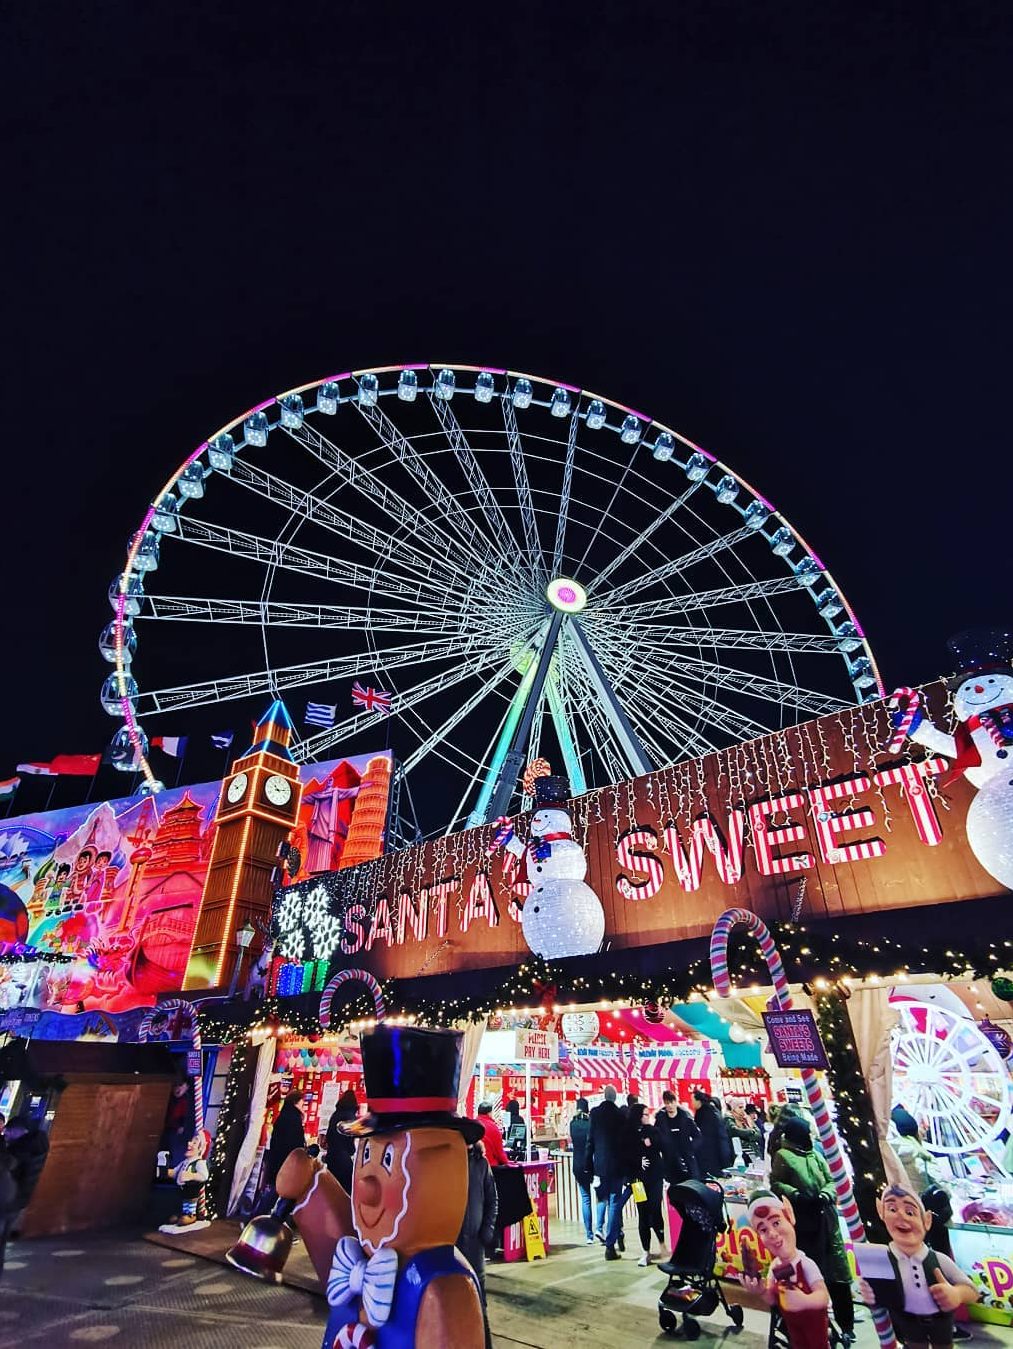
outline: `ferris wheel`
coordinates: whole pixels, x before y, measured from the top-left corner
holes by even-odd
[[[899,1023],[893,1034],[893,1068],[894,1096],[922,1125],[926,1145],[936,1153],[961,1156],[982,1148],[990,1153],[1011,1122],[1011,1090],[1008,1070],[993,1045],[970,1019],[931,1003],[906,1002],[898,1004]]]
[[[346,706],[351,681],[365,679],[393,694],[394,745],[405,775],[432,768],[449,788],[439,824],[447,830],[490,820],[515,805],[523,762],[541,751],[566,769],[575,794],[779,729],[881,694],[882,685],[862,629],[832,577],[792,525],[766,499],[714,456],[648,416],[573,386],[493,368],[409,364],[340,374],[268,399],[214,433],[185,459],[144,513],[108,595],[115,615],[100,637],[100,652],[115,668],[102,687],[102,706],[123,723],[113,740],[113,761],[142,771],[148,791],[161,789],[148,761],[148,728],[155,717],[180,718],[205,705],[277,697],[310,700],[341,708],[334,726],[297,735],[292,752],[301,761],[376,748],[383,712]]]

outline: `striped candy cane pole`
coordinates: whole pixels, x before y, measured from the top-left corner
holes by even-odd
[[[731,989],[727,958],[729,936],[736,926],[743,925],[756,938],[770,974],[774,989],[774,1003],[782,1010],[791,1010],[792,999],[780,954],[768,929],[762,920],[750,910],[734,908],[725,911],[716,922],[711,936],[710,958],[715,990],[721,997],[730,997]],[[853,1242],[865,1242],[866,1235],[855,1200],[852,1186],[844,1165],[840,1144],[819,1080],[812,1069],[801,1069],[801,1076],[837,1194],[840,1207]],[[882,1349],[895,1349],[896,1343],[889,1315],[884,1308],[873,1308],[873,1316]]]
[[[193,1004],[184,999],[169,999],[148,1010],[140,1024],[137,1038],[142,1042],[147,1041],[150,1035],[151,1023],[155,1016],[176,1012],[182,1013],[184,1027],[196,1055],[202,1052],[202,1043],[197,1010]],[[204,1130],[203,1072],[199,1072],[193,1076],[194,1088],[194,1106],[195,1130],[198,1134]]]
[[[347,982],[356,982],[364,984],[373,996],[376,1020],[381,1022],[385,1017],[385,1005],[381,985],[370,973],[359,969],[351,968],[340,971],[329,981],[322,992],[318,1016],[321,1024],[325,1029],[329,1027],[331,1019],[331,1007],[334,995],[337,989]]]
[[[894,710],[904,709],[901,720],[886,748],[889,753],[896,753],[901,750],[910,731],[916,714],[921,704],[921,695],[918,690],[909,686],[901,686],[894,691],[889,700],[888,707]]]

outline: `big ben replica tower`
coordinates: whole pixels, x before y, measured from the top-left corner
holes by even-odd
[[[289,749],[293,726],[284,704],[279,700],[272,703],[256,728],[253,746],[235,762],[223,783],[216,816],[216,832],[184,982],[184,990],[218,987],[228,978],[238,951],[234,933],[249,919],[257,918],[269,923],[272,897],[272,875],[276,866],[279,844],[287,839],[296,822],[301,800],[302,785]]]

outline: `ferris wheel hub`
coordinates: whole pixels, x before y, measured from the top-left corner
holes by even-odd
[[[550,605],[562,613],[573,614],[581,612],[587,604],[587,593],[579,583],[570,578],[559,576],[550,581],[545,592]]]

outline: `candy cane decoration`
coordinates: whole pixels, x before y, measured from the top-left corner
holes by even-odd
[[[203,1051],[197,1010],[193,1004],[184,999],[170,999],[149,1009],[141,1021],[138,1031],[138,1040],[144,1042],[149,1039],[152,1020],[157,1016],[175,1012],[182,1013],[184,1029],[188,1036],[194,1053],[199,1055]],[[199,1072],[193,1076],[194,1088],[194,1108],[195,1132],[200,1134],[204,1129],[203,1073]]]
[[[909,734],[922,700],[920,692],[916,689],[908,686],[901,686],[894,691],[888,702],[888,709],[895,710],[904,709],[901,719],[887,747],[889,753],[899,753]]]
[[[372,995],[374,1002],[376,1021],[382,1021],[385,1017],[386,1011],[382,988],[373,975],[360,969],[351,968],[340,971],[329,981],[322,992],[318,1016],[322,1027],[326,1030],[331,1024],[331,1006],[335,992],[342,985],[348,982],[357,982],[365,985]]]
[[[502,848],[514,833],[511,821],[506,817],[499,817],[495,823],[498,827],[491,843],[486,850],[486,856],[491,857]]]
[[[781,1010],[791,1010],[792,998],[780,954],[768,929],[762,920],[750,910],[733,908],[725,911],[716,921],[710,940],[710,958],[715,990],[721,997],[731,996],[731,983],[728,971],[728,940],[733,929],[741,923],[756,938],[770,974],[774,989],[772,1004]],[[844,1165],[840,1144],[819,1080],[812,1069],[802,1068],[801,1075],[843,1215],[853,1242],[865,1242],[866,1235],[858,1210],[851,1183]],[[885,1309],[876,1307],[872,1311],[882,1349],[895,1349],[896,1343],[889,1315]]]

